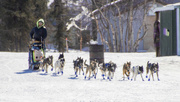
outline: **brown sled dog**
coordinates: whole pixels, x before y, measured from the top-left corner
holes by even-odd
[[[91,77],[91,73],[92,73],[94,78],[96,79],[97,71],[98,66],[98,62],[95,60],[96,61],[91,61],[90,65],[86,64],[86,60],[85,59],[84,66],[86,67],[85,80],[88,73],[89,71],[89,81]]]
[[[126,62],[128,63],[124,63],[123,68],[123,81],[125,78],[124,74],[125,75],[128,77],[128,81],[129,79],[130,74],[131,62]]]

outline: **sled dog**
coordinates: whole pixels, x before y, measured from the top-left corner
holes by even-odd
[[[90,65],[86,64],[87,59],[86,61],[85,59],[84,66],[86,67],[85,80],[88,73],[89,71],[89,81],[91,77],[91,72],[96,80],[97,71],[98,67],[97,69],[98,65],[98,63],[95,59],[95,61],[91,61]]]
[[[130,70],[131,66],[131,62],[126,62],[128,63],[124,63],[123,68],[123,81],[125,78],[124,74],[125,75],[129,78],[128,79],[129,81]]]
[[[103,79],[106,79],[104,78],[106,75],[107,70],[108,72],[107,66],[106,68],[104,63],[100,63],[99,66],[99,68],[102,74]],[[106,62],[106,64],[107,64],[107,63]]]
[[[133,66],[131,69],[132,75],[133,73],[131,80],[132,81],[134,77],[134,81],[136,81],[136,77],[139,73],[141,76],[143,82],[144,80],[142,74],[144,71],[143,66]]]
[[[112,79],[113,79],[115,71],[117,67],[117,65],[111,61],[108,63],[107,70],[108,68],[108,75],[107,79],[111,80]]]
[[[55,65],[55,73],[59,72],[58,73],[59,75],[60,71],[63,76],[63,72],[65,63],[65,59],[63,58],[61,58],[56,61],[54,67]]]
[[[75,60],[73,60],[74,68],[75,74],[77,78],[78,75],[77,74],[79,70],[79,76],[80,74],[82,69],[83,73],[84,76],[83,62],[83,59],[80,57],[79,57]]]
[[[153,63],[149,63],[149,61],[147,62],[146,73],[146,78],[148,78],[148,74],[150,70],[149,78],[148,81],[150,81],[150,77],[152,74],[152,78],[154,82],[154,78],[153,74],[156,73],[157,75],[157,80],[160,81],[158,71],[159,73],[159,64],[157,63],[158,64]]]
[[[47,74],[48,70],[48,67],[50,64],[53,69],[53,56],[49,56],[49,57],[43,59],[42,66],[42,68],[43,72],[45,68]]]

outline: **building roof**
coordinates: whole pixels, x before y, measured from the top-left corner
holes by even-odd
[[[157,3],[160,3],[164,5],[177,3],[180,2],[180,0],[156,0]],[[121,3],[127,0],[117,0],[115,1],[114,1],[105,5],[104,5],[100,8],[101,10],[105,9],[110,6],[114,6],[112,5],[116,4],[118,5],[118,3]],[[146,1],[144,0],[134,0],[133,4],[134,2],[133,6],[136,7],[144,3]],[[100,10],[97,9],[92,12],[93,14],[98,12]],[[126,5],[122,6],[121,8],[125,9]],[[150,2],[155,0],[147,0],[147,2]]]
[[[154,9],[154,12],[165,11],[170,10],[174,10],[175,8],[179,8],[180,6],[180,1],[179,3],[171,4],[161,7],[158,7]]]

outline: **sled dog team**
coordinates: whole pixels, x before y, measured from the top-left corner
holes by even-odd
[[[97,74],[98,72],[98,68],[101,72],[102,77],[104,80],[106,76],[108,80],[109,80],[113,79],[115,71],[116,71],[117,66],[114,62],[110,61],[109,63],[99,63],[96,59],[90,62],[90,65],[86,64],[87,60],[84,61],[83,58],[79,57],[75,60],[73,60],[73,61],[75,76],[78,77],[78,73],[80,75],[82,70],[85,80],[87,77],[89,80],[94,77],[96,79]],[[143,82],[144,80],[142,75],[144,71],[144,70],[143,66],[132,66],[131,68],[131,62],[126,62],[128,63],[124,63],[123,68],[123,80],[125,80],[125,75],[129,81],[130,77],[130,73],[132,73],[131,80],[132,82],[132,80],[136,81],[136,76],[140,74]],[[155,72],[157,76],[157,80],[160,81],[158,71],[159,73],[159,64],[154,63],[150,63],[148,60],[146,68],[146,79],[147,77],[149,82],[152,75],[153,82],[154,80],[154,74]],[[62,54],[60,54],[57,61],[55,62],[54,67],[55,69],[55,73],[63,75],[63,71],[65,63],[65,60],[63,52]],[[40,66],[42,69],[42,71],[46,71],[47,74],[48,72],[48,68],[49,64],[52,68],[51,71],[53,71],[53,56],[50,56],[46,58],[43,58],[43,60]],[[84,69],[86,69],[86,71],[84,74]],[[149,78],[148,76],[149,73]]]

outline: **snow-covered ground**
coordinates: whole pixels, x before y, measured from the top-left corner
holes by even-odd
[[[41,71],[34,71],[28,70],[28,53],[20,53],[4,52],[0,52],[0,102],[180,102],[180,56],[160,57],[155,57],[155,53],[105,53],[104,56],[105,62],[109,62],[111,60],[116,63],[118,68],[115,73],[114,79],[112,81],[106,80],[102,80],[100,70],[98,73],[97,79],[85,80],[83,75],[80,75],[76,78],[74,74],[73,63],[73,59],[76,59],[78,57],[82,57],[89,61],[89,52],[82,52],[72,51],[69,53],[65,53],[66,65],[65,63],[64,75],[55,75],[53,70],[51,72],[49,67],[49,71],[47,74]],[[140,75],[138,75],[136,81],[132,81],[125,79],[125,81],[122,80],[122,70],[123,64],[127,61],[131,61],[132,66],[142,65],[146,68],[147,61],[154,62],[158,62],[160,67],[159,76],[161,81],[157,81],[157,78],[155,74],[155,81],[147,81],[148,79],[145,78],[146,74],[144,71],[143,76],[145,81],[141,81]],[[60,53],[48,53],[45,55],[53,55],[54,59],[54,63],[57,59]]]

